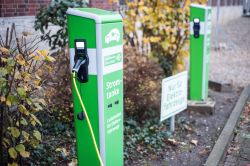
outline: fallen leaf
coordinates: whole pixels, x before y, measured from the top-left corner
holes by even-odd
[[[176,146],[177,144],[178,146],[178,142],[174,139],[168,139],[168,142],[172,143],[171,144]]]
[[[70,163],[68,163],[68,166],[77,166],[77,159],[72,159]]]
[[[140,151],[144,148],[142,147],[139,145],[138,145],[136,150],[139,151]]]
[[[5,96],[1,96],[0,99],[1,102],[7,101],[6,100]]]
[[[184,128],[189,131],[193,131],[193,129],[187,125],[185,124],[184,123]]]
[[[25,151],[21,151],[20,154],[22,157],[27,158],[30,156],[30,152],[28,152],[24,150]]]
[[[22,32],[23,37],[24,36],[28,36],[33,34],[32,33],[26,31]]]
[[[204,150],[199,151],[199,155],[204,156],[205,156],[210,152],[206,149],[202,149]]]
[[[191,140],[191,143],[196,146],[197,146],[198,142],[198,140]]]

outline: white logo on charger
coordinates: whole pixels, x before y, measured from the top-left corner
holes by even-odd
[[[114,41],[119,42],[120,38],[120,33],[118,29],[116,28],[112,29],[105,37],[105,43],[109,44],[110,42]]]

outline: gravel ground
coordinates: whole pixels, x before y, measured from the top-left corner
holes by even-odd
[[[209,79],[215,81],[231,83],[236,86],[245,86],[250,83],[250,17],[241,17],[238,19],[234,20],[223,26],[219,26],[218,31],[217,40],[218,38],[218,49],[216,49],[216,37],[215,28],[213,28],[211,39],[212,43],[211,44],[212,47],[211,52],[210,62]]]
[[[210,90],[209,95],[212,99],[216,101],[215,112],[213,116],[196,112],[190,110],[182,112],[176,116],[176,125],[175,132],[173,135],[173,139],[177,142],[176,146],[166,141],[166,147],[159,149],[159,153],[156,154],[149,152],[147,156],[144,156],[142,160],[139,154],[138,159],[128,164],[125,164],[125,166],[200,166],[204,164],[216,141],[236,102],[241,91],[241,90],[234,89],[231,93],[226,93],[218,92]],[[197,144],[192,143],[192,139],[193,140],[197,141]],[[183,120],[182,124],[180,122]]]

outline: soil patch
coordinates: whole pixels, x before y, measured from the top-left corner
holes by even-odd
[[[138,160],[133,160],[126,165],[158,165],[169,165],[173,166],[188,165],[196,166],[204,164],[215,143],[227,120],[240,94],[241,89],[233,89],[233,91],[229,93],[222,93],[209,90],[209,95],[212,99],[216,101],[215,111],[214,115],[208,115],[202,114],[188,110],[181,113],[176,116],[176,130],[170,139],[166,138],[166,145],[164,149],[160,149],[160,154],[150,153],[142,159],[138,156]]]

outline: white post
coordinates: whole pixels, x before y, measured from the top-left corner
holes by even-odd
[[[218,37],[219,33],[218,34],[219,26],[219,21],[220,9],[220,5],[221,1],[219,0],[217,0],[217,14],[216,12],[217,16],[216,23],[216,28],[215,32],[216,36],[215,34],[216,41],[215,39],[216,43],[216,49],[219,49],[219,43],[218,39],[219,41]]]
[[[175,130],[175,116],[172,116],[170,119],[170,132],[172,132],[172,134]]]

